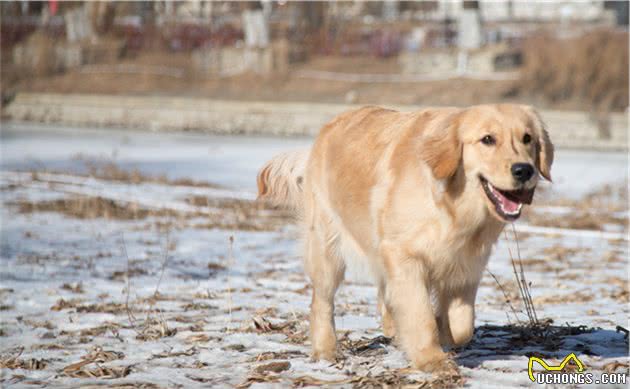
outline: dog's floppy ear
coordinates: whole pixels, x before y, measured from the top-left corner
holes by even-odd
[[[531,118],[531,126],[537,137],[537,155],[536,159],[537,163],[537,167],[542,176],[549,181],[552,181],[551,176],[551,168],[554,157],[554,147],[550,139],[546,126],[538,112],[533,107],[529,106],[527,108]]]
[[[420,139],[420,157],[431,169],[435,178],[439,179],[443,179],[451,177],[455,174],[461,161],[462,155],[462,145],[458,135],[459,113],[452,113],[440,118],[435,118],[428,123],[426,128],[422,129],[422,135]]]

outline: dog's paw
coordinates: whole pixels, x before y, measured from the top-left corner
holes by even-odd
[[[459,368],[455,361],[449,358],[438,362],[433,366],[433,370],[431,370],[432,374],[443,376],[443,375],[450,376],[456,376],[460,374]]]
[[[396,335],[396,330],[394,322],[392,318],[388,313],[387,315],[382,318],[382,325],[383,335],[388,338],[394,338]]]
[[[329,350],[331,349],[327,350],[313,350],[312,359],[313,361],[317,361],[324,360],[331,362],[335,362],[337,357],[335,349]]]
[[[445,353],[440,349],[438,350],[426,350],[420,353],[420,357],[412,359],[412,366],[416,369],[436,374],[458,374],[458,369],[457,364]]]
[[[390,338],[392,339],[396,337],[396,331],[394,326],[392,325],[385,325],[384,323],[383,328],[383,335],[388,338]]]

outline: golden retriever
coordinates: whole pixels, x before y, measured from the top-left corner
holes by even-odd
[[[359,258],[358,266],[369,268],[378,286],[378,308],[381,314],[384,334],[397,340],[415,368],[431,372],[453,366],[441,346],[466,344],[473,336],[476,292],[493,246],[505,224],[519,218],[523,204],[530,204],[540,175],[549,180],[554,148],[540,116],[529,105],[475,105],[468,108],[431,108],[409,113],[374,107],[367,107],[340,115],[322,128],[311,150],[281,154],[267,163],[258,174],[259,197],[294,209],[299,213],[305,236],[305,267],[311,279],[313,289],[310,319],[310,333],[314,358],[332,360],[336,357],[334,297],[350,258]]]

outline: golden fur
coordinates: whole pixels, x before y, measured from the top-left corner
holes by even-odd
[[[517,184],[509,170],[513,163],[529,163],[535,167],[535,175],[521,187],[533,191],[539,174],[548,179],[553,158],[553,146],[539,116],[532,107],[517,105],[482,105],[465,108],[433,108],[407,113],[373,107],[367,107],[340,115],[323,128],[310,151],[280,155],[265,165],[257,178],[261,197],[296,208],[301,215],[305,236],[305,267],[312,281],[313,291],[310,321],[311,338],[314,358],[334,359],[336,352],[334,313],[334,296],[351,257],[362,258],[357,266],[368,267],[378,284],[378,306],[386,336],[395,336],[415,368],[431,371],[449,365],[441,345],[463,345],[472,338],[474,326],[474,304],[476,292],[492,248],[505,224],[484,192],[479,176],[502,190],[517,190]],[[490,133],[497,143],[490,147],[479,140]],[[527,145],[523,139],[526,131],[532,139]]]

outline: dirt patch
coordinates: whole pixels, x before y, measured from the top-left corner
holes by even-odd
[[[320,70],[337,72],[390,74],[398,72],[398,59],[375,60],[372,56],[330,56],[318,57],[307,63],[291,64],[288,74],[274,74],[263,77],[255,74],[243,74],[219,79],[194,77],[190,72],[191,56],[187,54],[176,66],[187,74],[181,78],[164,77],[152,74],[148,71],[137,74],[115,73],[103,73],[95,77],[78,69],[68,70],[65,74],[20,79],[12,89],[21,92],[109,94],[118,95],[166,95],[210,98],[223,100],[345,103],[348,92],[352,91],[358,104],[376,104],[469,105],[509,100],[513,81],[492,81],[465,79],[402,83],[379,83],[315,80],[301,77],[299,71]],[[170,52],[143,53],[134,58],[122,59],[121,65],[139,65],[147,61],[147,56],[151,55],[150,64],[162,63],[179,54]]]

